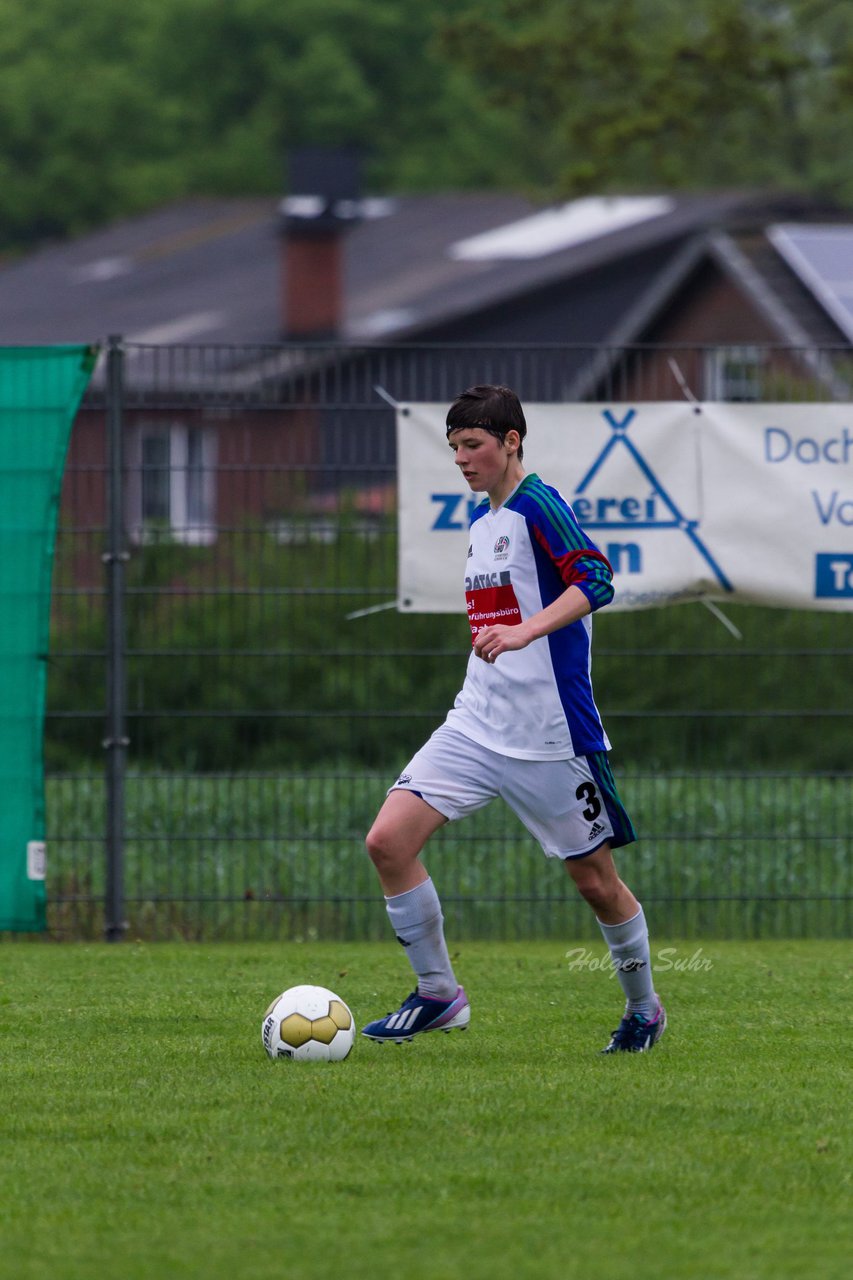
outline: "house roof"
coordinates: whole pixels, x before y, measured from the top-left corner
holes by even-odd
[[[821,345],[845,340],[814,294],[776,251],[763,230],[776,222],[829,216],[809,200],[748,192],[589,199],[549,208],[508,193],[447,193],[366,202],[366,216],[346,233],[342,341],[356,343],[459,340],[497,332],[510,341],[531,341],[530,316],[539,308],[540,328],[552,341],[619,344],[637,341],[702,259],[709,256],[747,293],[785,343]],[[276,200],[254,199],[193,199],[135,217],[0,266],[0,345],[25,345],[102,341],[113,333],[136,345],[231,344],[241,347],[276,346],[282,341],[280,213]],[[501,317],[502,328],[478,323],[488,315]],[[545,299],[559,293],[560,308],[549,311]]]

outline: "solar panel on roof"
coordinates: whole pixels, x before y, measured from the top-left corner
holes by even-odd
[[[853,342],[853,225],[797,224],[780,224],[768,228],[767,235],[775,249],[824,308],[847,337]]]
[[[638,196],[634,197],[585,197],[533,214],[514,222],[454,243],[448,250],[450,257],[459,260],[531,259],[541,257],[669,213],[675,206],[674,199],[666,196]]]

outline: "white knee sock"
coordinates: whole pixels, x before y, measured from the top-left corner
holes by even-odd
[[[451,964],[444,936],[443,919],[440,902],[432,881],[428,879],[415,888],[402,894],[385,899],[387,912],[399,942],[406,948],[407,957],[418,979],[417,988],[420,995],[446,1000],[455,997],[458,987]]]
[[[657,1010],[658,1000],[654,990],[648,931],[642,907],[637,914],[627,921],[612,926],[599,921],[599,925],[610,952],[616,972],[626,998],[626,1014],[637,1013],[646,1018],[653,1018]]]

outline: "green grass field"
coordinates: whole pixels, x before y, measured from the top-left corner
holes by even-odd
[[[641,1275],[660,1280],[820,1280],[849,1275],[849,1078],[850,950],[844,942],[654,942],[657,985],[668,1005],[671,1029],[651,1055],[603,1058],[596,1054],[619,1017],[621,995],[595,944],[569,962],[570,943],[462,944],[455,964],[472,1000],[472,1029],[393,1048],[361,1041],[343,1064],[270,1062],[259,1043],[262,1012],[279,990],[304,980],[330,986],[351,1004],[359,1025],[395,1006],[410,987],[405,959],[393,944],[6,944],[0,971],[3,1103],[0,1137],[0,1278],[11,1280],[348,1278],[614,1280]]]

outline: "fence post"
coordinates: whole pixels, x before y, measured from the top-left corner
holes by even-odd
[[[129,557],[124,545],[123,512],[123,375],[124,353],[121,338],[112,334],[108,339],[106,401],[108,528],[108,548],[103,557],[107,580],[107,723],[104,741],[106,794],[106,871],[105,938],[112,942],[121,941],[126,931],[124,888],[124,788],[128,739],[126,733],[125,614],[125,567]]]

